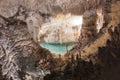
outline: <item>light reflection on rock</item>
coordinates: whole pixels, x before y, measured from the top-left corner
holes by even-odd
[[[65,14],[58,14],[55,18],[53,17],[50,18],[50,22],[48,22],[42,25],[39,32],[40,38],[40,42],[54,43],[58,43],[71,42],[77,42],[78,38],[79,38],[82,26],[83,18],[81,15],[73,15],[69,13],[70,14],[63,15]]]

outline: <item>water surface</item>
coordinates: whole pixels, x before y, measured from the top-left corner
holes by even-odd
[[[71,50],[73,48],[74,44],[75,43],[70,43],[66,45],[65,43],[61,44],[55,43],[39,43],[41,47],[48,49],[51,53],[62,54],[63,54],[67,52],[67,50]],[[66,48],[66,46],[67,46],[67,47]]]

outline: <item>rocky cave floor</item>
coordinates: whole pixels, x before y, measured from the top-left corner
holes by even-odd
[[[120,24],[116,26],[114,32],[110,29],[109,28],[109,33],[111,36],[111,40],[107,40],[107,46],[105,47],[99,47],[98,54],[90,56],[89,57],[89,61],[85,61],[80,58],[79,55],[76,55],[76,57],[72,55],[71,56],[71,57],[67,63],[65,64],[67,64],[64,69],[63,71],[61,66],[57,71],[52,71],[50,75],[49,74],[44,77],[44,80],[119,80],[120,78],[120,53],[119,55],[120,49]],[[93,61],[94,58],[95,63],[91,62]]]

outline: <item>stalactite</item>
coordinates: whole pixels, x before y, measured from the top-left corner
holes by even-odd
[[[98,7],[96,13],[97,11],[97,21],[96,22],[97,26],[96,24],[97,32],[98,34],[102,28],[104,23],[104,19],[103,8],[102,7]]]

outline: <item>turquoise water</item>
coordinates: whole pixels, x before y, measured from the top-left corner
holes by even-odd
[[[54,53],[63,54],[67,52],[67,49],[69,50],[73,48],[73,44],[69,44],[67,48],[66,50],[66,44],[57,44],[53,43],[55,44],[45,43],[39,43],[41,47],[48,49],[51,53]]]

